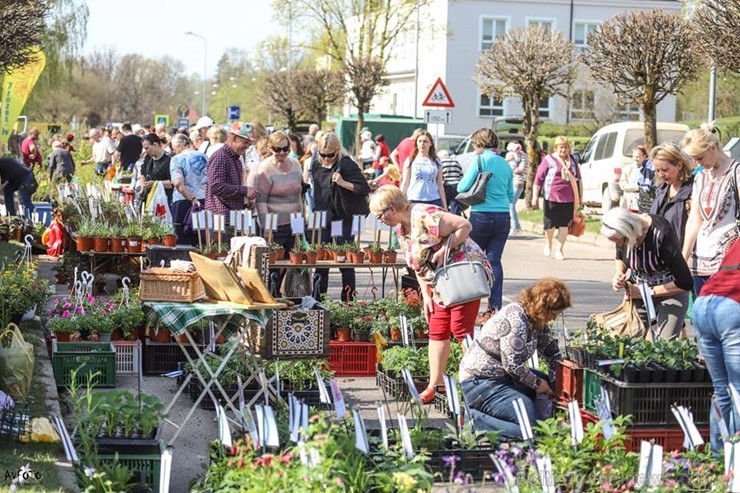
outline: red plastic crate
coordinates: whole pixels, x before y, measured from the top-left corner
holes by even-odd
[[[332,371],[334,371],[336,376],[374,376],[376,373],[377,351],[377,347],[375,343],[367,342],[344,342],[330,341],[329,348],[329,364]]]
[[[584,372],[583,367],[569,360],[562,360],[556,364],[556,374],[555,378],[556,386],[555,393],[560,401],[568,401],[575,399],[583,406],[583,382]]]

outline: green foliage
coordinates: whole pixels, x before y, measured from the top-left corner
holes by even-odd
[[[19,264],[9,262],[5,265],[0,267],[0,327],[5,327],[14,319],[19,318],[35,306],[42,309],[50,297],[48,282],[38,277],[36,263],[23,262]]]

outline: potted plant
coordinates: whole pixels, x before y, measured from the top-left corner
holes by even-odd
[[[290,264],[302,264],[304,255],[301,245],[297,243],[290,252]]]
[[[98,223],[94,225],[93,240],[93,248],[95,252],[102,253],[108,252],[109,248],[109,244],[110,226],[106,223]]]
[[[317,249],[315,245],[310,244],[305,248],[305,253],[306,263],[313,265],[317,263],[318,257]]]
[[[347,258],[346,250],[344,246],[345,245],[338,245],[334,246],[334,257],[336,262],[339,263],[344,263]]]
[[[383,248],[378,244],[374,243],[369,246],[369,254],[370,262],[374,264],[378,264],[382,263],[383,259]]]
[[[125,231],[125,235],[127,238],[127,251],[130,253],[137,253],[141,251],[142,239],[143,233],[139,224],[135,222],[131,222],[126,226]]]
[[[170,224],[162,221],[161,226],[162,239],[165,246],[172,247],[176,246],[177,242],[177,235],[175,234],[174,227]]]
[[[114,225],[109,228],[109,234],[110,238],[109,247],[110,251],[114,253],[122,253],[125,249],[126,245],[126,241],[124,235],[124,230],[122,226],[118,225]]]
[[[389,264],[393,264],[397,262],[397,253],[395,250],[389,249],[384,251],[383,259],[385,263]]]
[[[335,245],[331,243],[323,243],[322,247],[324,251],[324,260],[331,261],[335,261],[336,259],[336,254]]]
[[[112,317],[105,316],[96,318],[95,332],[98,336],[99,342],[111,342],[112,338],[112,333],[116,326],[114,322]]]
[[[359,342],[369,342],[373,322],[375,318],[374,316],[368,314],[362,315],[353,319],[352,324],[352,340]]]
[[[283,260],[284,249],[282,245],[278,243],[273,243],[269,245],[269,263],[272,264],[279,260]]]
[[[77,331],[76,317],[69,315],[66,317],[56,317],[49,319],[46,325],[49,330],[54,334],[58,342],[69,342],[72,334]]]
[[[128,340],[135,340],[139,337],[138,330],[145,325],[145,315],[139,303],[133,303],[128,306],[122,306],[113,312],[111,319],[115,325],[114,334],[114,340],[116,336],[116,332],[120,333],[120,338]]]
[[[317,261],[318,261],[329,260],[325,258],[325,249],[324,244],[320,243],[316,243],[318,244],[313,245],[316,251],[317,257]]]
[[[96,224],[90,219],[82,219],[77,226],[77,251],[82,252],[93,250],[94,244],[93,237],[96,230]]]

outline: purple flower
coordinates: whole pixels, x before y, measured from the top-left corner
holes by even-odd
[[[443,456],[442,459],[443,462],[446,468],[454,468],[456,463],[460,461],[460,457],[454,455],[451,455],[447,456]]]

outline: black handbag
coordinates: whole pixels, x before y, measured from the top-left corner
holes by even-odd
[[[489,172],[482,172],[481,157],[479,154],[477,163],[478,173],[474,182],[470,189],[468,191],[458,193],[454,200],[467,206],[471,206],[483,203],[486,198],[487,185],[489,181],[493,176],[493,173]]]
[[[360,187],[364,189],[359,192],[347,190],[333,182],[330,185],[329,194],[334,216],[343,219],[349,219],[356,215],[366,216],[370,213],[369,204],[369,185],[365,187]],[[354,181],[348,180],[343,171],[342,164],[342,159],[336,164],[336,170],[346,181]]]

